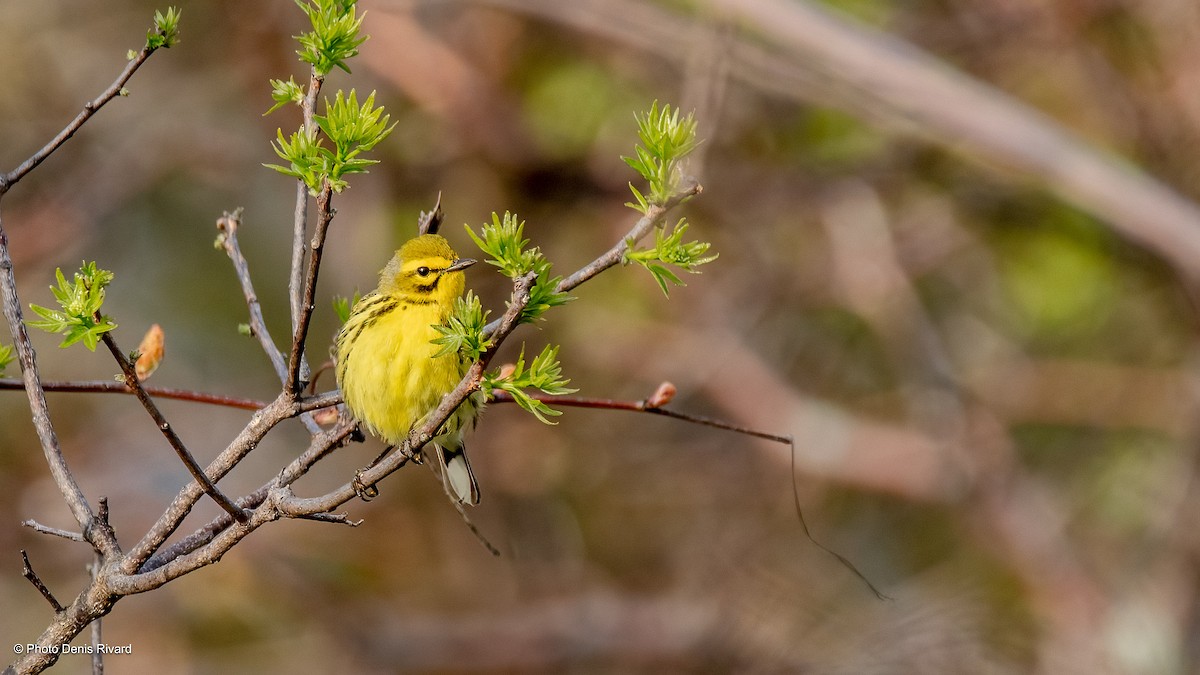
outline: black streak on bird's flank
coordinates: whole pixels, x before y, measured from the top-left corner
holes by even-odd
[[[380,300],[372,302],[379,307],[371,307],[371,312],[364,320],[357,325],[353,327],[352,332],[346,338],[352,342],[357,339],[363,330],[371,326],[384,316],[392,311],[400,305],[400,301],[383,298]]]
[[[388,301],[380,304],[380,306],[373,308],[371,312],[363,322],[362,327],[367,327],[373,324],[392,311],[399,305],[399,300],[389,299]]]

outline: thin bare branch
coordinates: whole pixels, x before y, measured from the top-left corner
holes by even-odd
[[[297,410],[300,412],[308,412],[335,406],[342,403],[342,397],[340,391],[335,390],[300,399],[297,403]]]
[[[17,293],[12,261],[9,253],[8,240],[0,218],[0,295],[3,313],[12,335],[21,369],[24,386],[29,402],[33,423],[54,481],[83,532],[87,533],[93,518],[93,512],[68,466],[50,418],[44,391],[41,385],[36,358],[21,311],[21,303]],[[94,540],[93,545],[102,547],[106,551],[115,550],[115,542]]]
[[[339,513],[317,513],[297,517],[300,519],[336,524],[342,524],[351,527],[357,527],[364,522],[362,519],[354,520],[350,519],[347,514]]]
[[[276,399],[255,413],[249,422],[232,442],[205,468],[204,473],[214,481],[218,481],[236,466],[262,439],[272,429],[284,420],[294,416],[301,411],[300,405],[287,394],[282,393]],[[150,529],[122,561],[122,570],[130,574],[139,568],[166,540],[179,526],[195,504],[204,493],[194,480],[183,486],[169,506]]]
[[[291,254],[291,270],[289,276],[289,304],[292,328],[293,334],[299,322],[301,296],[303,289],[303,280],[307,229],[308,203],[309,196],[307,187],[303,181],[297,180],[294,215],[294,233]]]
[[[143,387],[135,372],[134,364],[127,359],[116,344],[111,332],[104,332],[101,338],[119,365],[123,373],[126,387],[130,388],[134,393],[193,477],[204,491],[223,509],[240,522],[244,522],[247,517],[233,502],[220,491],[199,466],[194,458]]]
[[[24,526],[32,529],[42,534],[51,535],[78,542],[86,542],[86,539],[80,533],[52,527],[41,524],[31,519],[28,519],[20,523]]]
[[[23,562],[23,576],[33,585],[52,607],[56,613],[61,613],[65,608],[62,606],[33,569],[26,551],[21,548],[20,552]]]
[[[327,179],[317,199],[317,220],[310,246],[310,253],[299,316],[294,332],[284,389],[294,395],[303,389],[302,379],[305,375],[304,360],[304,348],[314,306],[316,287],[325,240],[329,225],[335,213],[331,205],[333,190]]]
[[[266,405],[263,401],[252,399],[174,388],[142,384],[149,395],[159,398],[185,401],[250,410],[256,410]],[[104,393],[135,394],[124,383],[110,380],[80,380],[78,381],[43,381],[42,386],[44,391],[62,393]],[[25,386],[23,381],[10,378],[0,378],[0,390],[23,390]]]
[[[635,224],[629,233],[602,255],[561,281],[555,290],[559,292],[568,292],[602,272],[620,263],[627,250],[645,236],[655,227],[661,225],[666,214],[685,200],[700,194],[703,188],[694,178],[688,177],[678,193],[663,205],[652,204],[645,213]]]
[[[126,65],[123,71],[107,89],[94,99],[84,104],[83,110],[57,135],[33,155],[7,174],[0,175],[0,196],[5,193],[26,175],[39,165],[69,139],[103,106],[123,92],[125,85],[133,75],[155,50],[144,46]]]
[[[232,261],[246,300],[250,316],[250,331],[257,339],[270,360],[281,383],[286,385],[288,374],[287,362],[268,331],[254,287],[250,278],[249,266],[240,248],[237,237],[237,232],[241,224],[241,208],[231,213],[226,213],[216,221],[221,234],[219,241]],[[311,434],[319,433],[320,428],[310,415],[302,415],[301,420]],[[302,361],[301,374],[307,371]]]
[[[289,302],[292,332],[295,333],[299,326],[302,306],[301,302],[304,278],[305,246],[307,237],[308,189],[303,180],[297,180],[294,214],[293,232],[289,281]],[[313,68],[310,72],[310,81],[306,95],[301,104],[302,114],[302,126],[306,133],[312,133],[316,127],[314,118],[317,98],[325,79]],[[307,371],[307,367],[303,367],[302,372]]]
[[[238,241],[238,230],[241,224],[242,209],[238,208],[231,213],[227,212],[215,222],[220,234],[218,240],[222,248],[230,258],[239,281],[249,310],[249,324],[252,335],[257,339],[271,362],[281,382],[286,378],[287,366],[282,353],[271,337],[265,322],[257,295],[250,277],[249,266],[240,248]]]

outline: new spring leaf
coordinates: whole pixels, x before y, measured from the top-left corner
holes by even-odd
[[[113,330],[117,326],[109,318],[100,314],[105,295],[105,288],[113,279],[112,272],[98,268],[94,262],[84,262],[71,282],[67,281],[61,269],[56,269],[57,286],[51,286],[51,290],[60,308],[56,310],[34,304],[30,308],[43,319],[29,322],[30,326],[49,332],[64,335],[61,349],[80,341],[90,350],[94,351],[103,333]]]
[[[350,73],[345,61],[357,55],[359,47],[369,36],[360,36],[362,17],[356,15],[355,0],[296,0],[297,4],[309,17],[313,30],[294,37],[302,47],[297,53],[301,60],[312,65],[318,76],[323,77],[336,67]]]
[[[174,7],[169,7],[165,14],[160,11],[156,10],[154,16],[154,27],[148,30],[146,48],[148,52],[161,48],[169,48],[179,43],[179,23],[181,15],[181,9]]]
[[[668,283],[679,286],[685,286],[684,282],[666,265],[672,265],[684,271],[695,274],[699,273],[698,267],[716,259],[718,254],[706,255],[711,245],[706,242],[694,241],[684,244],[681,239],[689,226],[685,219],[680,219],[673,228],[659,228],[656,232],[655,247],[639,250],[627,249],[624,255],[624,264],[635,263],[640,264],[650,272],[665,295],[669,296]]]
[[[0,374],[3,374],[9,364],[11,364],[15,357],[13,351],[13,347],[10,345],[0,345]]]
[[[648,197],[630,182],[630,187],[636,202],[626,204],[642,213],[646,212],[651,204],[663,204],[676,194],[682,175],[681,162],[697,145],[697,124],[692,113],[681,119],[678,109],[674,109],[668,104],[661,106],[655,101],[648,112],[636,116],[639,129],[638,133],[640,144],[636,146],[634,156],[621,158],[650,184]]]
[[[302,103],[305,97],[305,92],[302,86],[295,82],[293,77],[289,77],[288,81],[276,79],[268,79],[273,91],[271,95],[275,103],[263,116],[265,116],[290,103],[298,105]]]
[[[433,340],[432,343],[443,346],[433,358],[458,351],[465,362],[472,362],[480,358],[481,354],[491,345],[491,340],[484,337],[484,329],[487,323],[488,312],[484,311],[478,298],[473,291],[468,291],[465,296],[456,299],[452,312],[446,324],[432,326],[443,336]]]
[[[285,137],[281,130],[277,130],[277,141],[271,145],[278,156],[288,162],[288,166],[263,164],[279,172],[302,180],[313,195],[318,194],[327,179],[335,192],[340,192],[348,186],[345,176],[357,173],[366,173],[368,167],[379,162],[361,156],[387,137],[395,127],[382,107],[375,107],[375,91],[371,93],[361,105],[353,88],[348,95],[338,91],[333,102],[325,101],[325,114],[313,117],[321,133],[301,129]],[[290,95],[285,82],[277,88],[280,96]],[[325,144],[326,139],[332,142],[332,149]]]
[[[476,234],[469,225],[465,226],[468,234],[476,244],[488,257],[487,263],[496,266],[509,278],[514,279],[532,271],[537,273],[537,278],[530,291],[530,299],[517,320],[521,323],[530,323],[540,318],[549,308],[567,303],[574,298],[556,290],[563,277],[550,275],[552,264],[544,258],[539,247],[524,248],[530,241],[523,237],[524,222],[515,214],[507,212],[502,217],[493,211],[491,223],[485,223],[481,229],[480,234]]]
[[[360,292],[356,291],[352,297],[348,298],[344,296],[335,296],[332,303],[335,314],[339,321],[339,325],[348,321],[352,308],[358,303],[362,296]]]
[[[527,370],[523,345],[517,360],[510,372],[499,371],[485,374],[481,385],[484,391],[506,391],[520,407],[532,414],[545,424],[556,424],[547,418],[562,415],[561,411],[549,407],[546,403],[532,398],[525,390],[531,388],[537,389],[549,395],[560,395],[572,393],[578,390],[566,386],[571,381],[561,377],[561,367],[557,359],[558,347],[547,345],[539,355],[534,357]]]

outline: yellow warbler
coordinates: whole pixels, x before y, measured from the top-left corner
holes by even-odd
[[[440,350],[432,341],[440,336],[433,326],[445,323],[465,285],[463,270],[477,261],[457,256],[446,239],[436,234],[424,234],[405,243],[381,272],[379,287],[356,302],[336,341],[337,366],[336,377],[347,407],[366,428],[389,443],[400,446],[412,428],[454,388],[466,371],[457,352],[434,356]],[[473,421],[483,399],[476,397],[464,402],[431,440],[443,465],[442,475],[450,493],[461,503],[477,504],[480,492],[465,453],[462,437],[467,422]]]

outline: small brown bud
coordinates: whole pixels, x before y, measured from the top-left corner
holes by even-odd
[[[139,380],[143,381],[149,378],[159,366],[164,357],[164,345],[165,337],[162,329],[158,324],[154,324],[148,329],[137,350],[139,355],[135,365],[136,374]]]
[[[656,390],[645,402],[645,407],[650,409],[659,408],[668,404],[674,397],[677,392],[677,388],[671,382],[663,381]]]

